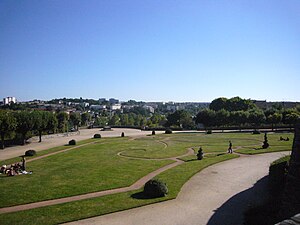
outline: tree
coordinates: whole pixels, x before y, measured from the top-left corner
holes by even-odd
[[[200,123],[204,125],[205,127],[209,127],[214,125],[215,124],[215,120],[216,114],[214,110],[207,109],[203,109],[205,110],[201,110],[197,115],[195,121],[197,122],[195,123]]]
[[[82,125],[83,123],[86,127],[91,120],[91,116],[90,113],[86,112],[84,113],[82,113],[81,115],[81,119]]]
[[[292,112],[293,113],[286,114],[285,117],[285,122],[286,124],[295,125],[295,124],[297,121],[299,117],[300,116],[296,113]]]
[[[281,122],[282,118],[282,114],[278,113],[276,113],[269,115],[267,118],[267,122],[271,124],[272,126],[272,132],[274,128],[274,123],[275,125]]]
[[[248,122],[256,126],[258,126],[263,123],[264,123],[266,119],[264,114],[263,111],[259,110],[253,110],[249,111],[249,113]]]
[[[183,128],[187,129],[191,129],[194,125],[191,115],[186,111],[184,110],[178,110],[173,113],[169,114],[167,117],[167,126],[171,126],[174,125]]]
[[[215,115],[215,120],[216,120],[215,122],[217,126],[223,126],[228,124],[229,120],[230,113],[226,110],[224,109],[220,109],[222,110],[217,111]]]
[[[56,129],[57,125],[57,120],[55,116],[54,116],[52,112],[38,111],[37,110],[32,112],[32,116],[34,121],[34,127],[33,129],[37,131],[39,136],[39,142],[43,141],[42,140],[42,133],[44,132],[48,132],[53,131]]]
[[[33,131],[34,125],[34,119],[31,113],[32,112],[26,111],[20,111],[15,114],[15,115],[17,122],[16,132],[20,134],[21,134],[21,144],[24,145],[27,138],[28,133],[31,131]]]
[[[58,128],[60,132],[65,132],[67,128],[68,121],[68,117],[69,117],[67,113],[63,112],[60,112],[56,114],[57,119],[58,123]]]
[[[215,99],[210,103],[209,107],[211,110],[218,111],[222,109],[226,109],[227,108],[226,104],[228,100],[227,98],[221,97],[216,99]]]
[[[75,129],[76,130],[78,131],[79,126],[81,122],[81,117],[79,113],[71,113],[69,119],[70,121],[73,125]]]
[[[112,116],[108,123],[110,125],[120,125],[120,119],[118,115],[116,114]]]
[[[15,131],[17,124],[16,118],[13,115],[10,111],[8,111],[0,110],[0,127],[1,145],[1,149],[4,149],[5,147],[4,142],[5,136],[6,136],[12,132]]]

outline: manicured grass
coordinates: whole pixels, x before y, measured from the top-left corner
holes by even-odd
[[[167,158],[185,154],[188,148],[194,148],[196,153],[199,147],[203,147],[204,159],[200,161],[196,159],[195,155],[183,157],[186,162],[159,175],[158,178],[166,182],[169,189],[168,197],[153,199],[142,199],[130,197],[133,195],[139,197],[141,190],[133,192],[123,193],[75,202],[0,215],[0,224],[55,224],[108,213],[175,198],[186,181],[197,172],[212,164],[237,157],[233,154],[226,154],[229,140],[233,142],[233,148],[240,146],[244,147],[238,151],[247,150],[251,152],[260,150],[251,150],[255,147],[260,147],[263,140],[263,134],[259,135],[231,133],[213,134],[209,135],[197,133],[181,133],[177,134],[148,136],[134,139],[130,138],[112,138],[90,139],[77,144],[91,143],[84,146],[28,163],[28,170],[32,170],[34,174],[11,177],[0,176],[1,201],[0,207],[3,207],[87,193],[121,187],[129,186],[141,177],[163,166],[173,162]],[[291,150],[292,134],[268,134],[270,149],[282,150]],[[125,156],[144,158],[165,158],[164,160],[148,160],[124,158],[117,155],[119,153]],[[38,156],[70,147],[62,146],[37,153]],[[278,141],[280,136],[289,137],[289,142]],[[13,187],[14,191],[6,187]],[[89,142],[98,141],[96,143]]]
[[[14,213],[0,214],[0,224],[24,224],[28,225],[33,224],[44,224],[44,225],[61,223],[71,221],[92,217],[123,210],[172,199],[176,198],[181,188],[188,179],[204,168],[215,163],[234,158],[239,156],[228,154],[224,155],[218,156],[212,158],[208,158],[200,161],[191,161],[176,167],[159,175],[158,178],[166,182],[170,193],[165,197],[152,199],[138,198],[141,196],[141,190],[117,194],[96,198],[68,203],[52,206],[17,212]]]

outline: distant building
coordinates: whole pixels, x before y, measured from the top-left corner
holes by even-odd
[[[110,104],[119,104],[119,100],[118,99],[110,98],[109,101]]]
[[[147,110],[151,113],[154,113],[155,111],[155,109],[151,106],[144,105],[143,108]]]
[[[112,109],[110,110],[120,110],[121,108],[121,104],[114,104],[113,105],[112,104],[110,108]]]
[[[16,103],[17,102],[15,97],[5,97],[7,98],[3,98],[3,103],[4,105],[8,105],[12,103]]]
[[[92,110],[105,110],[106,109],[106,105],[91,105],[90,108]]]
[[[106,98],[99,98],[99,104],[103,104],[103,103],[107,102]]]

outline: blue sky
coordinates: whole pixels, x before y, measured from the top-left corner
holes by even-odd
[[[147,101],[195,101],[202,102],[211,101],[218,97],[239,97],[272,101],[300,101],[300,92],[298,87],[300,82],[300,0],[251,0],[247,1],[185,0],[180,1],[174,0],[117,0],[38,0],[34,1],[0,0],[0,97],[13,96],[20,100],[42,99],[46,100],[59,97],[108,98],[112,97],[124,100],[133,99]]]

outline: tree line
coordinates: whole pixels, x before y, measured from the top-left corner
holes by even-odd
[[[79,113],[71,113],[70,115],[65,112],[58,112],[58,113],[46,111],[41,111],[37,110],[31,111],[24,110],[20,111],[0,110],[0,124],[1,148],[4,149],[5,145],[5,140],[11,140],[15,144],[20,144],[24,145],[26,142],[26,140],[34,135],[38,135],[40,143],[42,140],[42,135],[47,134],[59,132],[65,132],[69,131],[70,126],[76,130],[77,130],[81,123],[86,123],[90,120],[90,116],[87,112],[80,115]]]

